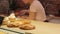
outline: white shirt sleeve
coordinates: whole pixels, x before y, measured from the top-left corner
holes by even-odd
[[[30,11],[33,12],[37,12],[39,10],[44,10],[43,6],[42,5],[38,0],[34,0],[30,7]]]
[[[36,9],[37,8],[36,1],[33,1],[33,2],[30,7],[30,12],[37,12]]]
[[[33,1],[33,2],[30,7],[30,12],[37,12],[36,17],[37,20],[43,21],[47,18],[46,17],[45,11],[41,3],[37,0]]]

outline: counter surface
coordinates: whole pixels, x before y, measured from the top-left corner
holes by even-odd
[[[26,33],[38,34],[60,34],[60,24],[49,23],[37,21],[32,21],[31,23],[36,26],[36,29],[32,30],[22,30],[18,28],[9,28],[5,26],[1,26],[1,28],[5,28],[9,30],[15,31],[23,33],[28,32]],[[4,30],[0,29],[0,31],[8,32],[10,34],[19,34],[17,33],[16,33]]]

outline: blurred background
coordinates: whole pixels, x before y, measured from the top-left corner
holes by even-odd
[[[25,5],[21,0],[0,0],[0,15],[6,15],[6,16],[10,15],[10,13],[14,12],[19,15],[22,16],[19,14],[24,12],[26,11],[20,12],[18,12],[24,9],[28,9],[29,9],[30,4]],[[60,0],[40,0],[40,1],[42,4],[45,10],[47,16],[49,19],[49,15],[55,16],[52,18],[54,18],[53,23],[56,18],[57,21],[57,23],[59,19],[60,21]],[[29,15],[28,10],[27,11],[27,13],[23,15],[26,16],[24,15],[28,16]],[[20,2],[20,6],[19,4]],[[20,9],[21,8],[23,9]],[[16,16],[17,16],[17,15],[16,14]]]

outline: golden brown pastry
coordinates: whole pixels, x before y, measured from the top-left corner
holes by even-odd
[[[0,34],[6,34],[8,33],[2,32],[0,30]]]
[[[9,20],[8,17],[5,17],[3,21],[3,25],[6,25]]]
[[[8,15],[10,21],[15,21],[16,19],[15,14],[13,13],[11,13],[9,17]]]
[[[18,27],[18,26],[13,24],[9,24],[9,25],[6,26],[8,27],[12,27],[10,28]]]
[[[13,18],[9,18],[10,21],[15,21],[17,19]]]
[[[3,25],[6,25],[7,23],[7,21],[3,21]]]
[[[29,20],[25,19],[24,18],[22,22],[25,24],[30,24],[32,22]]]
[[[23,25],[22,25],[18,28],[25,30],[30,30],[35,29],[35,26],[34,26],[30,24],[25,24]]]

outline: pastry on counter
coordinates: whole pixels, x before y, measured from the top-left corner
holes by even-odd
[[[16,18],[9,18],[9,21],[13,22],[16,21]]]
[[[5,17],[3,21],[3,25],[6,25],[8,23],[9,19],[8,17]]]
[[[8,22],[7,25],[7,27],[18,27],[19,25],[18,26],[19,23],[12,22]]]
[[[30,24],[30,21],[20,20],[22,21],[18,20],[15,20],[17,21],[11,22],[9,21],[7,24],[8,27],[19,27],[20,25],[29,24]]]
[[[3,23],[5,25],[8,23],[10,22],[8,21],[12,22],[16,21],[16,18],[13,12],[12,14],[11,12],[10,16],[4,18]]]
[[[25,25],[21,25],[19,28],[23,30],[31,30],[35,29],[35,26],[30,24],[23,24]]]
[[[29,24],[32,22],[30,20],[24,19],[20,19],[16,18],[14,13],[10,13],[12,14],[4,19],[4,24],[5,24],[9,27],[19,27],[21,25]],[[31,26],[32,25],[30,25],[30,26]],[[28,26],[27,25],[27,27],[28,27]]]
[[[12,28],[18,27],[18,25],[10,24],[8,25],[7,26],[7,27]]]
[[[9,17],[10,22],[11,21],[15,21],[16,19],[15,14],[13,13],[11,13]]]
[[[26,24],[30,24],[32,22],[30,20],[26,19],[25,19],[22,21]]]
[[[0,30],[0,34],[6,34],[8,33],[2,32]]]

